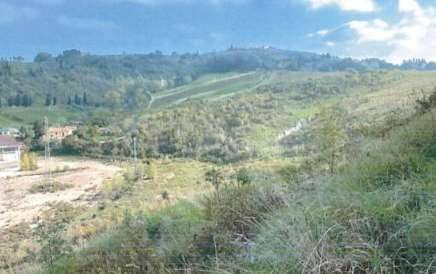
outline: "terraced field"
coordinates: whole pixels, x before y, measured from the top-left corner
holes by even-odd
[[[150,106],[151,108],[156,109],[174,106],[189,100],[197,100],[202,99],[212,101],[252,91],[264,81],[268,79],[267,73],[257,72],[251,72],[249,73],[239,74],[227,76],[208,76],[197,81],[189,85],[174,89],[162,92],[155,96],[153,102]]]

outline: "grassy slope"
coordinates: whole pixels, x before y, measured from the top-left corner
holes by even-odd
[[[257,86],[262,77],[262,73],[244,73],[246,74],[216,75],[206,76],[186,86],[185,86],[160,93],[156,96],[154,102],[151,106],[153,108],[163,108],[176,105],[188,100],[197,99],[213,100],[225,96],[230,96],[252,90]]]
[[[38,107],[20,108],[15,107],[11,108],[2,108],[0,111],[0,127],[14,127],[18,128],[22,126],[27,126],[36,121],[42,121],[46,116],[49,120],[49,123],[53,125],[63,125],[72,122],[89,120],[92,117],[108,117],[108,110],[101,108],[96,109],[92,108],[88,108],[64,106],[54,106],[48,107],[42,106]]]
[[[429,183],[434,167],[432,158],[426,158],[425,171],[417,174],[425,178],[422,182],[412,182],[413,178],[405,178],[412,183],[396,181],[394,186],[387,189],[373,189],[369,191],[360,187],[363,179],[370,185],[376,183],[379,175],[390,171],[390,165],[395,166],[395,157],[401,156],[405,161],[421,154],[422,150],[403,150],[405,135],[409,131],[426,132],[423,136],[415,136],[412,140],[418,143],[428,143],[428,120],[394,132],[397,137],[380,144],[375,141],[368,141],[367,146],[375,146],[375,160],[366,158],[366,151],[342,174],[343,180],[338,176],[332,184],[329,180],[320,182],[327,185],[319,192],[305,193],[313,187],[312,181],[302,187],[302,192],[290,196],[289,207],[272,214],[268,223],[259,227],[258,248],[255,252],[260,260],[253,265],[246,265],[245,260],[240,267],[256,271],[263,269],[267,273],[279,269],[286,271],[297,265],[306,263],[306,259],[313,255],[312,251],[318,243],[326,239],[321,237],[330,223],[324,223],[325,215],[345,227],[354,225],[347,222],[345,215],[351,220],[368,219],[368,226],[389,225],[403,214],[403,205],[413,198],[406,193],[411,185],[413,191],[433,191],[433,186]],[[225,173],[230,174],[242,166],[267,174],[264,181],[278,180],[277,171],[286,165],[293,164],[293,160],[278,158],[278,146],[274,142],[276,135],[299,119],[312,116],[316,113],[320,105],[338,102],[348,107],[351,113],[363,119],[369,120],[376,116],[383,117],[392,109],[400,108],[407,102],[407,110],[411,109],[416,95],[411,97],[411,90],[423,88],[428,89],[432,86],[435,73],[402,72],[397,74],[393,73],[384,77],[393,77],[386,84],[375,87],[357,86],[345,94],[335,97],[318,99],[301,103],[293,102],[278,106],[277,111],[272,113],[274,121],[270,126],[260,126],[250,138],[269,158],[224,167]],[[74,237],[89,237],[117,226],[123,219],[123,212],[153,211],[165,207],[179,199],[192,200],[197,194],[210,192],[211,187],[204,182],[204,172],[214,166],[192,161],[166,162],[156,162],[157,176],[154,183],[134,186],[133,191],[129,192],[117,202],[110,204],[101,213],[96,209],[92,212],[85,213],[81,221],[73,225],[69,233]],[[179,92],[185,95],[181,97],[206,94],[213,100],[220,97],[206,91],[211,86],[224,93],[215,80],[206,77],[191,85],[175,90],[169,91],[160,98],[164,103],[158,107],[164,107],[180,103]],[[342,74],[313,74],[279,72],[268,75],[270,83],[283,81],[291,84],[304,79],[338,75]],[[293,245],[305,246],[301,253],[289,260],[290,256],[280,257],[283,253],[270,244],[279,244],[278,240]],[[247,78],[252,82],[246,90],[252,91],[253,81],[249,74],[231,80],[239,82],[225,85],[230,91],[232,86],[245,86]],[[431,209],[427,207],[422,211],[410,211],[410,222],[419,225],[420,218],[425,218]],[[378,250],[370,250],[365,256],[365,263],[370,262],[374,268],[383,266],[381,262],[377,262]],[[301,216],[307,214],[306,218],[315,223],[307,224],[282,222],[284,216],[289,216],[289,220],[293,220],[292,216]],[[418,228],[413,233],[424,231],[419,236],[428,241],[427,235],[432,235],[427,227]],[[365,239],[373,236],[365,234],[363,227],[359,234],[348,235],[353,241],[358,236]],[[168,191],[171,198],[169,204],[161,198],[162,191]],[[338,264],[344,260],[340,250],[334,250]],[[433,222],[426,219],[422,219],[428,227],[433,228]],[[397,166],[394,170],[394,174],[402,174],[403,170]],[[358,257],[362,250],[356,249],[352,253]],[[309,231],[312,235],[302,235],[301,231]],[[392,231],[401,230],[400,226],[394,226]],[[113,187],[109,183],[107,191],[111,192]],[[94,212],[99,216],[92,221]],[[308,225],[320,225],[313,229]],[[297,207],[304,205],[302,212]],[[309,261],[315,266],[318,261]],[[377,152],[380,147],[384,147],[383,151]],[[319,213],[320,205],[325,206]],[[408,233],[408,240],[413,235]],[[360,173],[363,169],[368,173]],[[392,142],[398,143],[391,147]],[[188,209],[184,214],[190,214]],[[378,164],[374,166],[373,161]],[[327,239],[333,241],[338,239]]]
[[[86,117],[86,113],[83,111],[70,108],[60,107],[32,107],[30,108],[7,108],[1,109],[0,114],[0,126],[5,126],[18,127],[26,125],[38,120],[42,121],[46,116],[50,122],[58,124],[62,124],[68,121],[76,120],[80,120]]]
[[[432,273],[436,270],[432,262],[436,225],[434,215],[436,185],[433,180],[436,167],[433,132],[435,126],[431,114],[413,119],[409,124],[394,129],[384,140],[370,139],[355,152],[339,174],[333,177],[322,176],[303,184],[289,196],[289,204],[282,209],[272,214],[259,228],[259,233],[254,241],[258,244],[253,252],[258,260],[253,264],[241,263],[247,268],[256,273],[315,272],[320,268],[323,272],[330,273],[340,269],[345,272],[382,273],[416,273],[420,271]]]
[[[337,175],[328,177],[322,173],[300,185],[293,185],[283,188],[282,178],[275,175],[278,169],[289,163],[278,161],[254,162],[243,164],[248,168],[263,172],[261,177],[255,178],[257,191],[249,187],[225,189],[199,205],[184,203],[156,212],[143,214],[139,209],[144,208],[139,202],[144,194],[136,193],[129,204],[118,209],[119,227],[93,239],[88,246],[67,259],[59,261],[55,269],[59,273],[106,271],[115,267],[134,273],[141,273],[145,271],[174,273],[176,269],[189,269],[195,273],[205,271],[220,273],[319,273],[348,272],[371,273],[412,273],[420,271],[436,272],[432,263],[432,244],[436,235],[434,174],[436,167],[433,133],[434,125],[430,114],[412,120],[409,124],[395,128],[385,140],[368,138],[365,143]],[[176,166],[184,182],[197,178],[205,168],[188,161],[187,166],[182,163],[162,163],[160,179],[168,176]],[[251,228],[250,239],[252,248],[237,248],[239,240],[229,236],[240,233],[240,224],[246,229]],[[149,248],[127,248],[127,254],[119,247],[140,243]],[[121,212],[129,208],[138,214],[120,216]],[[138,265],[137,269],[128,270],[131,265]],[[267,185],[273,185],[273,190],[268,190]],[[229,165],[224,171],[231,173]]]

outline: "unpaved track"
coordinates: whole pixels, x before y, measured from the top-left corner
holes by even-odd
[[[121,168],[88,159],[82,160],[75,158],[53,158],[48,166],[43,160],[39,161],[40,169],[34,172],[28,173],[18,172],[7,178],[0,178],[0,229],[5,228],[22,223],[31,223],[37,220],[40,215],[46,210],[50,209],[54,204],[61,202],[69,203],[74,206],[90,206],[97,202],[92,199],[97,193],[100,187],[104,181],[113,177]],[[59,182],[72,186],[64,190],[53,193],[37,193],[33,194],[29,192],[33,185],[42,182],[48,178],[46,174],[49,165],[51,171],[60,170],[67,166],[69,168],[64,172],[52,173],[52,181]]]

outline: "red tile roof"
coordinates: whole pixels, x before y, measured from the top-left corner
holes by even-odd
[[[12,138],[14,137],[4,135],[0,135],[0,146],[12,146],[12,147],[16,146],[20,146],[21,144],[14,139],[16,138]]]

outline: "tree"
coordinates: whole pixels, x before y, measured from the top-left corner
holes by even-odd
[[[106,101],[108,106],[112,108],[115,108],[120,102],[121,97],[119,93],[117,91],[113,90],[112,90],[107,93],[106,93],[105,97],[105,101]]]
[[[20,94],[16,94],[14,101],[14,105],[17,106],[21,106],[22,101],[21,96]]]
[[[37,156],[33,153],[29,153],[27,152],[22,154],[20,164],[22,172],[23,171],[32,171],[37,169],[38,168],[37,161]]]
[[[63,51],[63,57],[65,58],[69,58],[73,59],[76,58],[81,57],[81,51],[80,51],[76,49],[69,49],[71,50],[67,50]]]
[[[21,136],[22,134],[24,144],[29,147],[30,147],[33,139],[35,135],[33,129],[25,127],[21,127],[20,130]]]
[[[49,223],[44,222],[39,225],[35,231],[35,238],[41,247],[41,249],[39,252],[39,259],[48,266],[51,267],[53,266],[56,260],[67,254],[72,251],[71,247],[61,234],[65,230],[66,224],[63,218],[58,218],[60,219]]]
[[[57,106],[57,97],[55,96],[53,96],[52,104],[55,106],[56,104]]]
[[[81,105],[81,99],[76,93],[74,99],[74,104],[79,105]]]
[[[29,171],[30,169],[30,161],[27,153],[23,153],[21,156],[20,163],[20,167],[21,171]]]
[[[321,157],[326,159],[331,174],[334,174],[336,170],[337,160],[342,150],[346,143],[347,138],[346,129],[346,116],[344,111],[336,107],[327,107],[322,109],[319,115],[319,119],[314,131],[316,135],[315,136],[320,152]]]
[[[25,94],[27,95],[23,95],[22,100],[22,106],[27,107],[32,105],[32,99],[29,95]]]
[[[33,123],[33,128],[34,136],[32,142],[33,149],[34,148],[39,148],[37,149],[43,148],[43,136],[45,135],[46,131],[44,123],[41,121],[37,121]]]
[[[48,94],[46,95],[45,106],[50,106],[52,102],[52,95],[50,94]]]
[[[206,177],[206,181],[210,182],[214,187],[216,191],[218,191],[221,185],[224,180],[224,176],[220,170],[215,168],[206,172],[205,177]]]
[[[248,169],[244,168],[243,168],[239,170],[238,171],[236,174],[236,179],[239,185],[242,186],[251,184],[252,178]]]
[[[62,140],[62,146],[64,150],[64,151],[70,154],[76,154],[80,153],[83,149],[83,144],[77,135],[71,135]]]
[[[83,93],[83,97],[82,101],[84,105],[88,105],[88,101],[87,94],[86,92]]]
[[[34,61],[34,62],[39,63],[41,63],[49,60],[53,57],[48,53],[40,52],[42,53],[39,53],[35,56]]]
[[[431,111],[431,109],[436,108],[436,87],[434,87],[430,96],[426,97],[425,94],[422,99],[417,99],[416,101],[417,105],[416,107],[416,111],[421,114]],[[424,93],[423,89],[421,92],[423,95]]]

